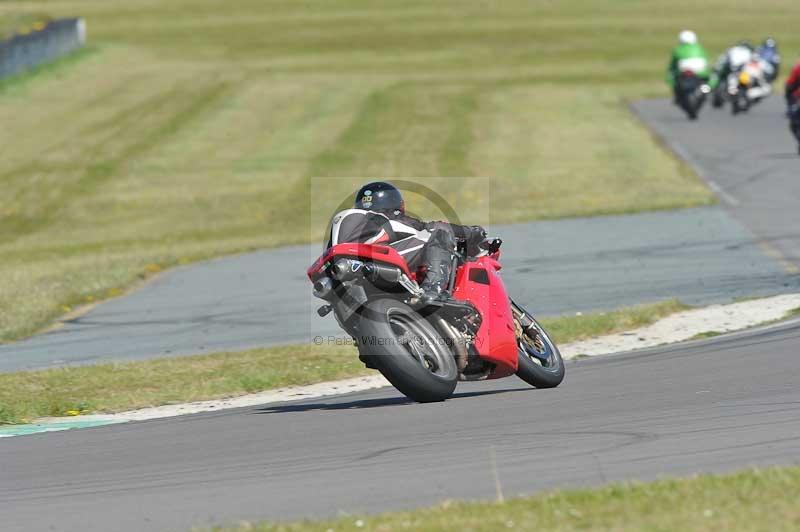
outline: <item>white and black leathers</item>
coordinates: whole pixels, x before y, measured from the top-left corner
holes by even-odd
[[[346,209],[336,214],[332,221],[328,247],[338,244],[352,242],[387,245],[395,249],[406,261],[412,271],[421,269],[425,276],[424,289],[440,293],[448,278],[456,237],[473,243],[480,242],[486,234],[481,227],[473,226],[465,226],[438,221],[434,222],[426,222],[398,211],[389,212],[354,209]]]

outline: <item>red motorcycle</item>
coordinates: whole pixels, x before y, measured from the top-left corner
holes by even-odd
[[[444,301],[426,302],[417,282],[417,273],[411,271],[401,255],[389,246],[351,243],[338,244],[327,250],[307,271],[315,296],[326,301],[317,311],[321,317],[333,312],[340,326],[353,338],[361,359],[368,367],[379,370],[401,393],[418,402],[442,401],[451,396],[459,380],[477,380],[501,378],[515,374],[534,387],[547,388],[558,386],[564,378],[564,363],[558,349],[542,326],[525,310],[510,299],[499,274],[500,238],[483,241],[479,256],[468,256],[465,243],[458,243],[448,289],[452,297]]]

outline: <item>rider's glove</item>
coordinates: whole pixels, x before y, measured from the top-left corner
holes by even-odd
[[[466,242],[468,255],[473,256],[478,255],[481,251],[480,245],[486,238],[487,234],[484,228],[476,225],[468,227],[468,233]]]

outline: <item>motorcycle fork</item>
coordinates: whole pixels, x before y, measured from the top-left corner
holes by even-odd
[[[537,329],[532,327],[534,321],[532,316],[526,311],[512,300],[511,301],[512,314],[515,320],[515,325],[517,328],[517,337],[530,333],[526,332],[532,329],[533,333],[531,340],[534,344],[538,351],[536,353],[531,353],[545,363],[547,359],[538,357],[538,352],[544,350],[544,346],[543,341]]]

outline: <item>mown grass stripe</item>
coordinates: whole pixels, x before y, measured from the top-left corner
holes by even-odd
[[[0,218],[0,243],[9,242],[46,227],[58,220],[59,211],[68,203],[77,197],[90,194],[92,190],[113,177],[122,166],[163,142],[170,136],[175,134],[202,113],[214,105],[231,88],[224,84],[215,84],[203,90],[187,90],[187,86],[178,86],[165,93],[157,94],[133,107],[125,109],[96,125],[104,134],[99,141],[87,147],[82,158],[86,160],[100,160],[85,167],[80,178],[73,182],[61,184],[56,196],[49,201],[43,201],[32,215],[8,215]],[[130,135],[129,130],[142,121],[145,114],[158,115],[160,124],[145,135],[139,136]],[[34,167],[3,176],[19,180],[41,168]],[[117,155],[107,158],[113,152],[112,145],[123,141],[118,151]],[[182,107],[175,107],[176,100],[180,100]],[[134,141],[126,145],[129,137]],[[24,189],[19,191],[18,195],[24,194]]]

